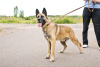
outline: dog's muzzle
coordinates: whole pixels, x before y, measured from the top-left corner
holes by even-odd
[[[40,19],[36,19],[38,20],[38,23],[42,23],[42,19],[38,18]]]
[[[37,19],[38,21],[38,27],[42,27],[42,24],[43,20],[39,18]]]

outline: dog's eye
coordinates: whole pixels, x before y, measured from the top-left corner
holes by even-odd
[[[44,18],[44,16],[41,16],[41,18]]]

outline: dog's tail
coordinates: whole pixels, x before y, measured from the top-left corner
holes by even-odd
[[[78,39],[76,38],[76,36],[73,36],[74,39],[74,43],[78,46],[79,45],[81,47],[81,43],[78,41]],[[75,43],[75,42],[77,42]],[[76,43],[77,43],[77,44]]]
[[[81,48],[81,44],[76,37],[74,32],[72,31],[74,30],[70,31],[70,38],[73,43],[78,46],[78,44]]]

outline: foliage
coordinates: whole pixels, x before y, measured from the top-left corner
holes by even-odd
[[[30,20],[26,20],[21,18],[9,17],[2,17],[1,16],[0,23],[21,23],[32,24],[36,24],[37,22],[36,23],[36,18]]]
[[[14,7],[14,17],[17,17],[18,13],[18,7],[16,7],[18,6]]]
[[[24,11],[22,10],[20,10],[19,16],[20,18],[24,18]]]
[[[10,17],[4,16],[0,16],[0,23],[21,23],[32,24],[36,24],[37,22],[37,20],[35,16],[30,16],[22,18],[16,17],[18,18],[14,17],[8,16]],[[67,16],[60,19],[59,17],[61,17],[59,15],[55,16],[51,16],[53,15],[49,16],[48,16],[50,20],[57,19],[54,21],[52,21],[58,24],[69,24],[82,23],[82,16]]]
[[[35,16],[31,16],[27,17],[24,17],[25,20],[31,20],[35,18]]]
[[[61,18],[54,21],[55,23],[62,24],[72,24],[77,22],[74,22],[72,18],[64,17],[65,18]]]

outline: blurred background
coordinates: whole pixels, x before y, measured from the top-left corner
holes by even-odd
[[[63,15],[79,7],[84,5],[84,1],[82,0],[0,0],[0,23],[24,23],[31,24],[35,23],[33,24],[37,23],[36,21],[35,14],[35,10],[38,9],[40,10],[41,13],[43,11],[41,10],[45,7],[47,9],[48,17],[52,20],[61,16],[62,15]],[[68,23],[82,23],[82,18],[83,8],[80,9],[68,15],[62,19],[58,19],[53,22],[58,23],[60,24],[65,23],[65,24]]]

